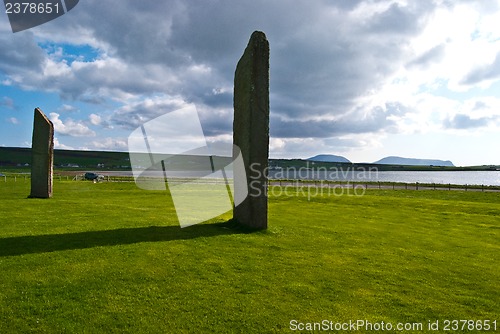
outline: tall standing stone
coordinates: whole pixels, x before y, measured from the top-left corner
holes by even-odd
[[[53,177],[53,141],[54,131],[53,124],[39,108],[34,109],[34,121],[32,141],[32,153],[31,176],[31,191],[30,198],[48,198],[52,197]]]
[[[266,230],[268,218],[267,178],[269,145],[269,44],[264,33],[256,30],[251,36],[250,40],[243,54],[236,67],[234,85],[234,108],[233,143],[240,148],[245,165],[247,183],[235,182],[235,194],[239,193],[238,186],[248,186],[248,196],[241,204],[234,208],[234,219],[241,224],[249,227]]]

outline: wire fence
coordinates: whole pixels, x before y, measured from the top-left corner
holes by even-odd
[[[479,191],[484,192],[491,191],[500,192],[500,185],[485,185],[469,184],[459,185],[455,184],[429,183],[407,183],[403,182],[351,181],[309,180],[301,179],[268,179],[268,185],[274,187],[297,187],[336,188],[369,189],[392,190],[446,190]],[[97,183],[102,182],[134,182],[133,176],[120,176],[104,175],[97,179],[93,180],[87,180],[83,174],[75,175],[54,175],[53,181],[70,181],[93,182]],[[195,182],[201,184],[223,184],[228,181],[220,178],[199,178],[195,179],[185,178],[168,179],[168,184],[174,185],[189,182]],[[19,182],[30,182],[31,174],[8,174],[6,175],[0,174],[0,183]]]
[[[366,189],[403,190],[442,190],[483,191],[500,191],[500,186],[488,185],[472,185],[468,184],[460,185],[455,184],[425,183],[421,183],[417,182],[413,183],[399,182],[383,182],[371,181],[367,182],[355,181],[336,181],[314,180],[270,180],[269,184],[275,186],[280,186],[285,187],[289,186],[302,187],[314,187],[331,188],[336,187],[357,189],[361,188]]]

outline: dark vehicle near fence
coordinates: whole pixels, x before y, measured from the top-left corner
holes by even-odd
[[[86,180],[94,181],[99,181],[104,179],[104,176],[96,173],[90,172],[88,172],[84,174],[85,181]]]

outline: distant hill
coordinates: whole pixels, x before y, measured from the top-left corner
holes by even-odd
[[[402,165],[425,166],[443,166],[454,167],[453,163],[449,160],[443,161],[445,160],[426,159],[422,159],[406,158],[394,156],[390,156],[382,159],[378,161],[374,162],[374,164],[379,164]]]
[[[346,163],[350,163],[352,162],[342,156],[323,154],[319,155],[317,155],[313,157],[306,159],[306,160],[318,162],[335,162]]]

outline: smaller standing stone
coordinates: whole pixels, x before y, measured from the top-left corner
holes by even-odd
[[[30,198],[48,198],[52,197],[53,179],[53,143],[54,131],[53,124],[39,108],[34,109],[34,121],[32,141],[32,152],[31,175],[31,191]]]

